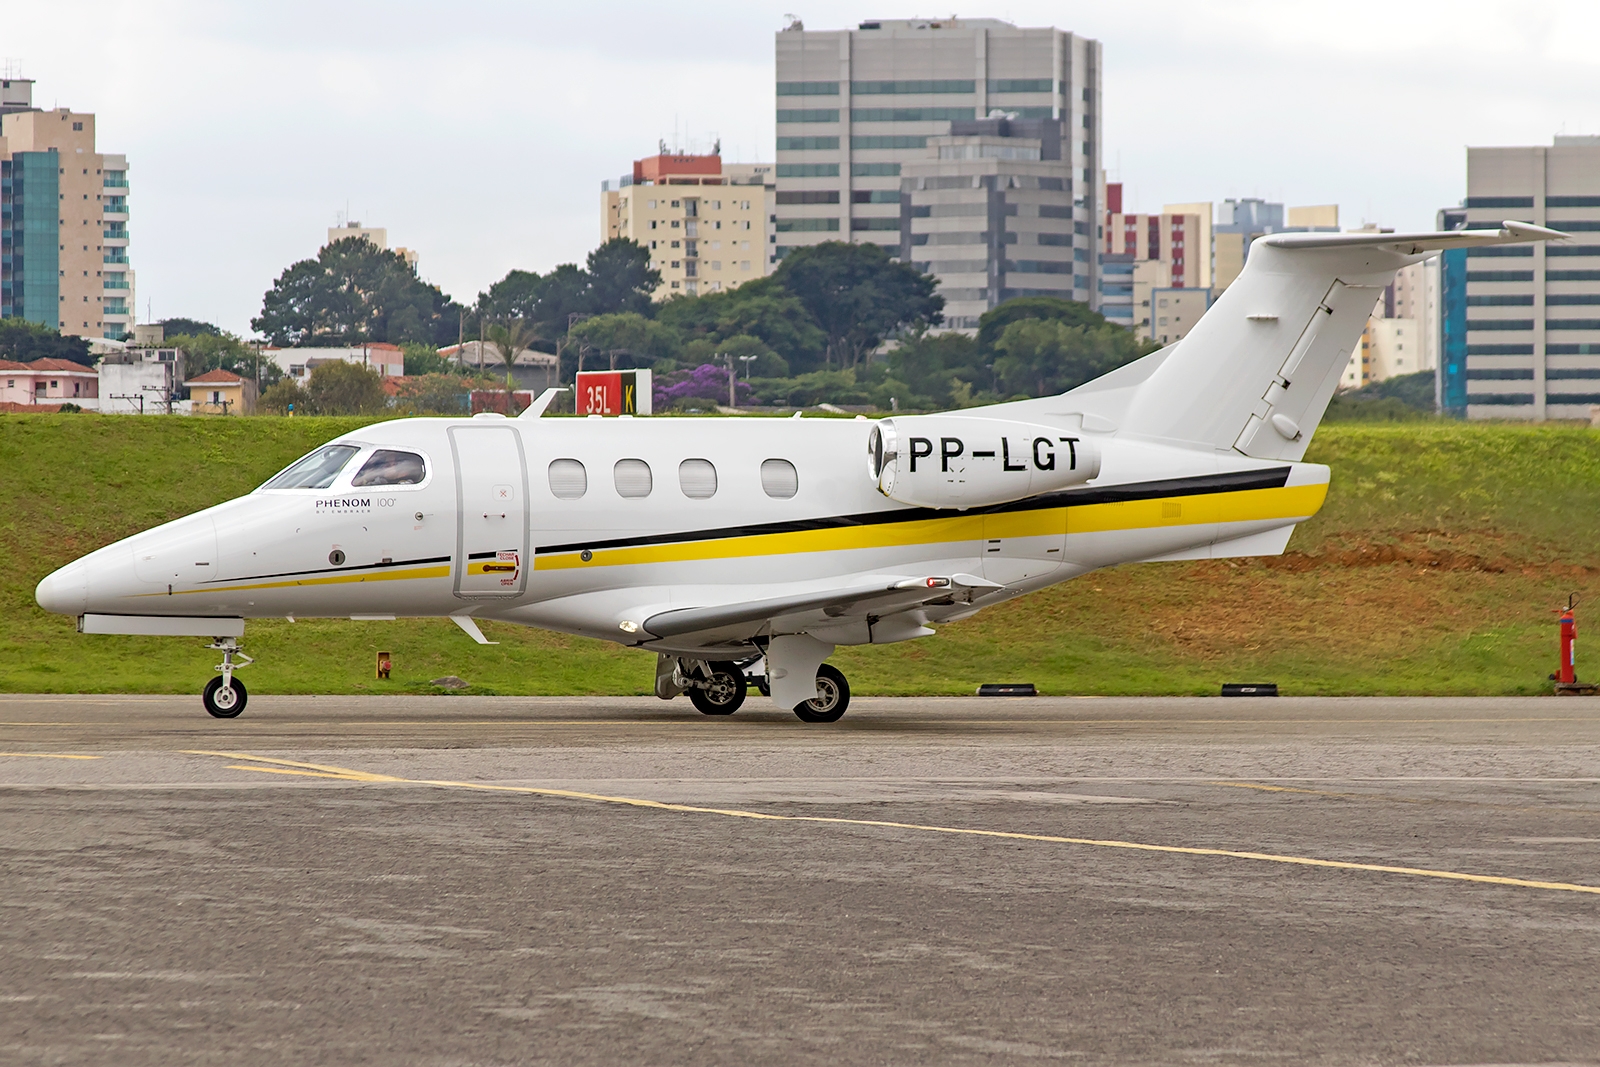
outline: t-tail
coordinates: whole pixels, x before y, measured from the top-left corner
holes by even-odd
[[[1507,221],[1498,229],[1431,233],[1275,234],[1254,241],[1244,270],[1181,342],[1149,359],[1160,363],[1133,389],[1119,427],[1121,434],[1194,448],[1209,448],[1259,459],[1294,461],[1300,460],[1333,395],[1348,358],[1377,300],[1398,270],[1443,249],[1561,239],[1569,235],[1530,224]]]

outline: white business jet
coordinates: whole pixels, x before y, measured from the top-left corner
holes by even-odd
[[[270,617],[448,617],[481,643],[480,619],[510,622],[610,640],[657,653],[656,694],[667,700],[685,692],[701,713],[732,714],[751,684],[808,723],[837,721],[850,701],[846,677],[825,661],[837,646],[905,641],[1019,595],[1116,563],[1281,554],[1295,525],[1320,509],[1330,470],[1300,461],[1378,296],[1400,268],[1441,249],[1565,238],[1554,230],[1508,221],[1498,230],[1411,234],[1284,234],[1257,239],[1242,273],[1183,340],[1062,395],[933,415],[864,419],[539,419],[550,393],[520,417],[410,418],[373,425],[334,439],[245,496],[102,548],[47,576],[35,593],[44,610],[77,616],[82,633],[207,636],[223,661],[202,697],[212,716],[236,717],[246,705],[240,645],[247,619]]]

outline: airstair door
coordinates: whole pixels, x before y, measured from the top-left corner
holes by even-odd
[[[453,571],[455,595],[470,599],[520,596],[525,590],[531,561],[529,551],[529,511],[525,458],[519,433],[509,426],[475,425],[449,429],[457,483],[458,535]]]

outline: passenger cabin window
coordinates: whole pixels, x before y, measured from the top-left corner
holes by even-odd
[[[794,497],[798,490],[798,474],[792,462],[782,459],[772,458],[764,461],[761,466],[761,480],[763,489],[769,497],[785,499]]]
[[[415,453],[395,450],[379,449],[373,453],[351,481],[353,487],[404,485],[420,484],[425,478],[425,465],[422,456]]]
[[[683,495],[692,499],[708,499],[714,496],[717,490],[717,473],[713,464],[708,460],[695,458],[683,460],[679,467],[680,485]]]
[[[548,480],[552,495],[559,499],[578,499],[585,495],[587,488],[586,468],[580,461],[570,458],[561,458],[552,461],[548,468]]]
[[[263,488],[270,489],[304,488],[317,489],[330,486],[343,468],[360,449],[354,445],[330,445],[318,450],[299,460],[267,483]]]
[[[641,498],[649,496],[652,490],[652,474],[649,465],[642,459],[629,458],[617,461],[614,467],[614,483],[618,495],[625,498]]]

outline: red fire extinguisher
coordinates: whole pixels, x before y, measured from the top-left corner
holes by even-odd
[[[1565,609],[1559,609],[1560,655],[1558,672],[1550,677],[1558,683],[1570,685],[1576,682],[1575,663],[1575,646],[1576,628],[1574,610],[1579,597],[1573,592]]]

